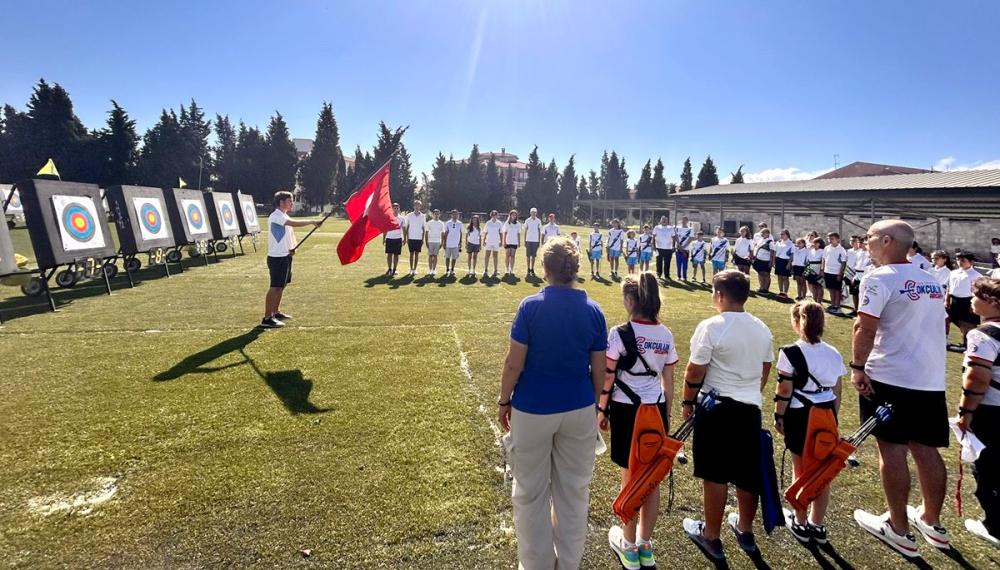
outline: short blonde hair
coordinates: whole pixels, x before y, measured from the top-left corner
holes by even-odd
[[[569,284],[576,280],[580,265],[580,258],[578,249],[573,241],[565,237],[554,237],[545,242],[540,251],[540,255],[545,273],[557,284]]]

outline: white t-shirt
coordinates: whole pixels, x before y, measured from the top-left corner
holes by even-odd
[[[726,261],[727,253],[729,245],[729,240],[724,237],[714,237],[711,241],[712,249],[711,256],[713,261],[717,261],[722,262]]]
[[[658,249],[674,249],[674,245],[673,240],[676,234],[676,227],[667,225],[658,224],[654,227],[653,231],[655,239],[655,247]]]
[[[622,250],[624,237],[625,233],[623,229],[617,228],[612,228],[608,230],[608,248],[611,250]]]
[[[688,246],[688,251],[692,262],[699,264],[704,263],[708,253],[708,245],[706,241],[694,239],[696,240],[690,242]]]
[[[638,240],[634,238],[627,238],[625,241],[625,249],[624,249],[626,256],[637,256],[639,251]]]
[[[426,222],[427,234],[427,242],[440,244],[442,240],[442,236],[445,230],[445,223],[440,220],[434,220],[432,219]]]
[[[850,273],[854,272],[857,264],[857,260],[859,255],[863,250],[851,248],[846,250],[846,266],[847,268],[846,273]]]
[[[995,257],[998,254],[1000,254],[1000,245],[995,245],[991,244],[990,249],[991,255]]]
[[[862,296],[859,312],[880,319],[872,350],[865,366],[865,372],[875,381],[910,389],[928,391],[945,391],[945,309],[942,300],[944,290],[930,274],[909,263],[881,265],[862,279],[860,286]]]
[[[543,230],[544,234],[544,240],[546,241],[551,238],[560,235],[560,229],[558,225],[554,223],[550,222],[545,225]]]
[[[589,236],[589,242],[591,250],[601,250],[603,247],[603,234],[598,231],[596,232],[592,232]]]
[[[689,227],[677,226],[676,231],[677,238],[678,242],[678,249],[686,249],[688,244],[691,240],[693,236],[693,229]]]
[[[530,217],[525,219],[523,223],[525,230],[525,242],[530,242],[537,243],[541,240],[539,238],[542,225],[542,220],[536,217],[534,218]]]
[[[947,290],[953,297],[968,298],[973,297],[971,287],[973,282],[983,276],[974,268],[966,269],[958,268],[951,271],[947,288]]]
[[[787,240],[780,240],[774,244],[774,250],[777,258],[786,261],[792,257],[793,251],[795,249],[793,241]]]
[[[863,274],[869,272],[873,267],[870,254],[867,250],[862,249],[857,252],[855,258],[855,262],[853,267],[858,274]]]
[[[405,223],[405,219],[398,215],[394,216],[399,227],[398,229],[389,230],[385,235],[385,239],[401,239],[403,235],[403,227]]]
[[[445,229],[447,233],[445,248],[456,248],[460,246],[463,229],[463,225],[460,221],[454,220],[450,220],[445,223]]]
[[[285,225],[290,218],[287,214],[279,210],[274,210],[270,215],[268,219],[269,232],[268,233],[268,257],[285,257],[289,255],[290,251],[295,248],[297,242],[292,227]]]
[[[426,222],[426,217],[424,213],[410,212],[406,217],[407,236],[409,240],[423,240],[424,236],[424,230]]]
[[[755,251],[755,258],[762,261],[769,262],[771,259],[774,243],[771,238],[762,238],[759,243]]]
[[[822,261],[824,257],[824,250],[820,249],[810,248],[809,247],[806,260],[808,265],[813,265],[812,270],[819,272]]]
[[[841,377],[848,374],[842,357],[836,348],[822,341],[816,344],[812,344],[800,339],[794,343],[801,349],[809,371],[813,378],[806,382],[804,391],[814,391],[820,388],[834,388]],[[805,398],[814,403],[833,402],[836,398],[832,389],[814,394],[797,393],[797,395]],[[790,376],[794,375],[795,371],[784,351],[780,350],[776,367],[780,373]],[[804,405],[794,396],[789,404],[790,408],[800,408]]]
[[[793,262],[793,266],[804,267],[807,263],[810,249],[806,248],[801,248],[795,247],[792,253]]]
[[[481,245],[481,232],[479,228],[474,228],[468,230],[467,237],[467,243],[473,245]]]
[[[502,231],[505,235],[505,241],[504,245],[520,245],[520,236],[521,226],[520,222],[508,222],[503,223]]]
[[[1000,279],[1000,268],[995,268],[997,269],[992,269],[989,273],[989,277],[992,279]]]
[[[840,273],[847,260],[847,251],[839,244],[835,246],[827,245],[824,249],[823,258],[824,264],[823,269],[824,273],[836,275]]]
[[[574,243],[578,251],[580,249],[580,245],[581,245],[579,236],[575,237],[571,237],[571,239]]]
[[[652,248],[653,236],[644,233],[639,235],[638,239],[641,252],[651,252]]]
[[[926,271],[931,265],[928,259],[921,254],[917,253],[912,256],[908,256],[909,261],[921,269]]]
[[[486,222],[484,227],[485,243],[486,246],[499,246],[501,238],[501,231],[504,225],[503,223],[498,220],[491,219]]]
[[[971,359],[975,359],[987,364],[993,365],[1000,353],[1000,343],[984,332],[974,329],[968,333],[966,340],[967,344],[963,366],[968,367]],[[981,405],[1000,406],[1000,390],[989,385],[981,401]],[[992,379],[1000,383],[1000,366],[992,366]],[[994,324],[985,326],[996,326]]]
[[[702,392],[715,388],[721,396],[761,407],[761,386],[762,364],[773,360],[772,333],[764,323],[749,313],[741,312],[725,312],[704,320],[698,325],[691,339],[690,362],[699,365],[708,365]]]
[[[736,239],[734,246],[734,255],[738,256],[745,259],[750,259],[751,255],[751,251],[754,243],[753,240],[741,236]]]
[[[657,376],[645,376],[633,375],[626,371],[622,371],[619,378],[640,397],[643,404],[655,404],[663,395],[660,378],[664,366],[676,364],[679,359],[671,331],[663,324],[631,320],[639,353],[653,371],[657,372]],[[610,330],[608,338],[607,358],[618,360],[627,353],[616,326]],[[614,389],[612,395],[612,400],[617,402],[631,404],[632,402],[622,390]],[[646,372],[643,364],[638,358],[631,371]]]
[[[938,266],[932,266],[927,270],[944,289],[946,294],[948,291],[951,272],[946,266],[936,267]]]

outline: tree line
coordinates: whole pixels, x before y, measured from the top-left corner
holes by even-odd
[[[74,112],[72,100],[63,86],[41,80],[36,84],[23,112],[6,103],[0,116],[0,182],[14,182],[33,176],[49,157],[55,161],[64,180],[99,184],[103,187],[119,184],[176,187],[182,178],[190,188],[230,191],[240,190],[267,204],[275,191],[300,188],[299,200],[314,208],[344,202],[352,190],[393,154],[391,185],[395,199],[411,202],[417,182],[413,175],[409,154],[402,141],[406,128],[392,129],[380,122],[377,142],[370,151],[355,150],[353,168],[348,168],[340,145],[339,132],[331,103],[323,103],[318,117],[313,148],[301,161],[282,114],[276,111],[263,132],[256,126],[230,120],[228,115],[216,114],[214,120],[207,119],[204,110],[193,100],[177,109],[163,109],[156,124],[139,137],[135,122],[114,99],[103,128],[88,130]]]

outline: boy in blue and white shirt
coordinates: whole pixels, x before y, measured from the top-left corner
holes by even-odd
[[[689,245],[688,250],[693,269],[692,274],[692,281],[697,280],[698,271],[700,268],[702,277],[700,282],[707,283],[705,267],[708,250],[708,243],[704,241],[704,233],[699,231]]]

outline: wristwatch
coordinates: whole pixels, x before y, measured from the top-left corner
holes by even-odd
[[[511,405],[511,401],[509,398],[506,402],[498,400],[496,404],[500,407],[505,407]]]

